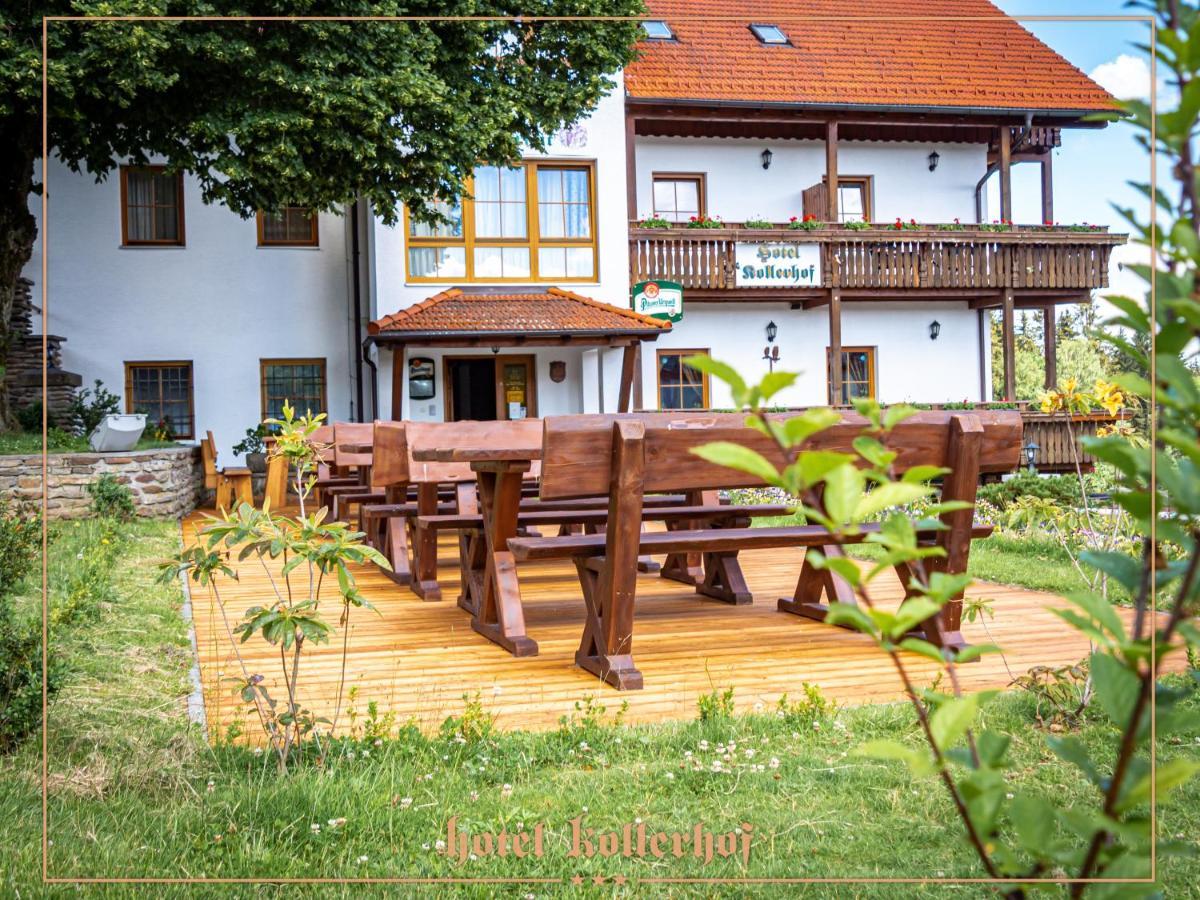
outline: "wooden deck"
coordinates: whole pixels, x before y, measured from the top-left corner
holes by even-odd
[[[501,728],[549,729],[574,711],[575,702],[593,696],[613,713],[627,700],[626,722],[694,719],[699,694],[732,686],[739,711],[774,704],[782,694],[800,695],[802,682],[816,683],[829,698],[845,704],[895,700],[903,695],[891,663],[862,635],[777,612],[776,598],[791,595],[802,559],[800,551],[756,551],[741,557],[755,603],[739,608],[699,598],[685,586],[653,575],[640,575],[634,654],[645,679],[644,691],[618,692],[572,665],[583,623],[583,605],[574,569],[569,563],[530,563],[519,568],[529,634],[539,642],[540,656],[517,659],[475,633],[453,599],[458,595],[456,549],[448,536],[442,546],[439,575],[447,599],[427,604],[372,569],[358,572],[361,590],[380,613],[354,610],[346,688],[357,688],[353,706],[363,716],[370,701],[395,714],[397,725],[413,720],[424,729],[435,729],[446,717],[463,711],[463,695],[477,693]],[[1036,665],[1072,664],[1088,653],[1087,641],[1048,611],[1064,602],[1054,595],[980,582],[969,593],[995,600],[990,639],[979,623],[964,623],[963,633],[972,643],[994,642],[1005,648],[1008,667],[1017,675]],[[190,584],[209,730],[247,716],[221,678],[237,672],[218,612],[202,587]],[[340,672],[340,640],[312,651],[303,666],[308,703],[317,715],[331,716]],[[271,598],[265,570],[255,561],[239,564],[240,581],[222,583],[222,595],[235,622],[245,609]],[[999,654],[959,669],[967,689],[1004,688],[1012,680]],[[256,638],[241,646],[253,671],[277,678],[279,654]],[[888,606],[900,603],[900,584],[890,573],[877,583],[875,598]],[[911,653],[907,665],[917,683],[929,684],[937,666]],[[190,543],[201,520],[196,513],[183,522],[184,538]],[[344,705],[337,730],[345,731],[347,719]]]

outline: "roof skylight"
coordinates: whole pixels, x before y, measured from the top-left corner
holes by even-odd
[[[647,39],[654,40],[674,40],[675,36],[672,30],[666,21],[660,20],[645,20],[641,23],[646,34]]]
[[[751,24],[749,27],[761,43],[766,44],[789,44],[787,36],[778,26],[771,24]]]

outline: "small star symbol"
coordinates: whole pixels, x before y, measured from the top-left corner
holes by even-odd
[[[623,875],[619,874],[613,877],[613,882],[617,885],[625,885],[628,879]]]
[[[600,885],[604,884],[605,880],[604,876],[600,875],[596,875],[592,879],[595,885]]]
[[[577,874],[571,879],[571,883],[575,886],[582,886],[584,880],[582,876]]]

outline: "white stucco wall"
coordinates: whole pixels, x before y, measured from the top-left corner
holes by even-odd
[[[803,214],[802,191],[821,181],[825,171],[825,153],[823,141],[725,138],[694,139],[639,137],[636,143],[638,218],[650,215],[653,210],[652,181],[654,172],[706,173],[707,213],[734,223],[759,216],[778,223]],[[841,174],[874,176],[874,221],[915,218],[919,221],[974,221],[974,187],[986,169],[986,148],[984,144],[844,141],[839,144],[838,167]],[[940,154],[939,167],[930,173],[927,158],[934,149]],[[770,169],[763,170],[760,155],[765,148],[773,153]]]
[[[54,163],[48,176],[48,332],[66,337],[62,366],[83,376],[85,387],[99,377],[112,392],[123,395],[125,361],[192,361],[196,433],[213,430],[222,466],[236,463],[230,447],[261,418],[260,363],[261,358],[325,358],[330,417],[345,420],[351,415],[351,363],[347,353],[350,310],[347,289],[346,228],[344,217],[330,213],[319,216],[319,248],[257,247],[256,221],[242,219],[224,207],[204,205],[196,180],[184,176],[186,247],[122,247],[119,178],[115,173],[103,183]],[[41,304],[40,256],[42,236],[25,274],[35,281],[34,303]],[[33,197],[30,206],[40,208],[40,198]]]
[[[978,315],[963,302],[941,302],[922,305],[917,301],[877,303],[843,302],[842,313],[842,346],[875,346],[878,399],[883,403],[980,400]],[[686,304],[684,317],[669,334],[644,347],[642,370],[645,406],[652,408],[657,402],[656,349],[678,348],[709,351],[713,357],[733,364],[748,381],[763,377],[769,367],[762,358],[767,322],[774,321],[778,329],[775,343],[781,348],[777,369],[802,373],[795,385],[777,396],[777,404],[788,406],[824,405],[828,400],[824,364],[828,342],[828,309],[794,310],[778,304],[752,304],[734,308],[717,304]],[[732,398],[723,382],[711,381],[710,402],[715,409],[732,406]],[[937,341],[930,340],[928,326],[935,319],[942,325]]]

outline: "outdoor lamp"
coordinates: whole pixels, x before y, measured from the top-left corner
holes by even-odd
[[[1027,460],[1029,472],[1036,471],[1035,465],[1040,446],[1031,440],[1022,448]]]
[[[940,333],[940,324],[936,319],[929,324],[929,332],[931,340],[936,341]]]
[[[773,343],[777,335],[777,326],[773,321],[769,321],[765,330],[767,339],[769,343]]]
[[[769,169],[773,156],[772,151],[768,149],[764,149],[761,154],[762,166],[763,170]]]
[[[938,166],[940,159],[940,155],[937,151],[933,151],[927,156],[929,171],[934,171]]]

